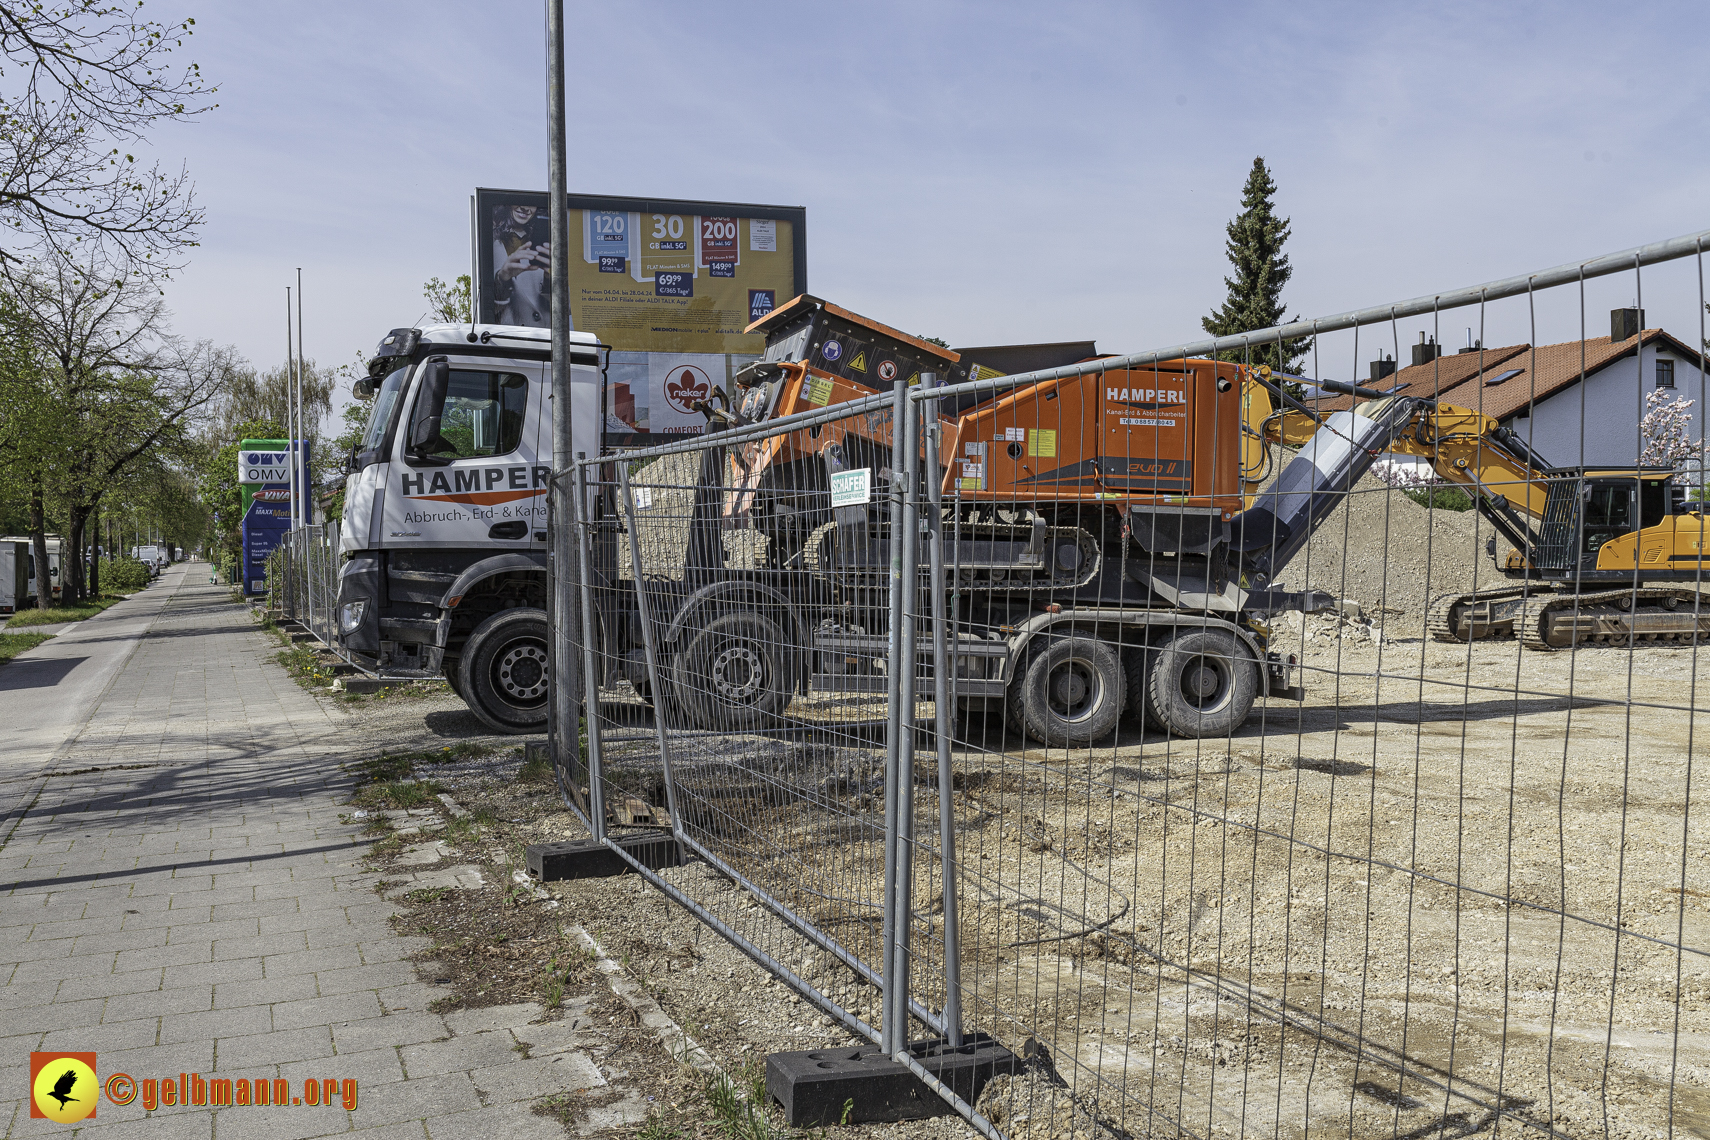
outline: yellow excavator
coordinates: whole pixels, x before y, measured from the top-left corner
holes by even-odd
[[[1423,458],[1441,480],[1463,488],[1495,531],[1485,549],[1495,560],[1498,535],[1513,548],[1497,566],[1509,585],[1436,597],[1428,612],[1428,629],[1440,641],[1518,637],[1527,648],[1545,650],[1580,645],[1710,641],[1710,595],[1699,594],[1706,572],[1707,522],[1702,504],[1687,503],[1670,467],[1551,467],[1514,432],[1487,415],[1454,405],[1337,384],[1320,386],[1367,399],[1324,416],[1289,394],[1283,382],[1320,383],[1260,367],[1244,369],[1242,478],[1249,500],[1269,475],[1272,444],[1325,452],[1307,457],[1324,464],[1338,462],[1337,447]]]

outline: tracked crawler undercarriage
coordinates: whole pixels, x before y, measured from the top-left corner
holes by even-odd
[[[1464,643],[1471,640],[1518,638],[1527,649],[1546,650],[1584,646],[1626,647],[1630,645],[1663,643],[1710,644],[1710,594],[1701,595],[1691,587],[1655,586],[1575,593],[1543,582],[1440,595],[1431,603],[1427,624],[1430,635],[1437,641]]]

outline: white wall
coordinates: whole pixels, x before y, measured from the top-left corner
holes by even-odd
[[[1655,387],[1655,359],[1674,359],[1676,400],[1692,400],[1690,437],[1697,440],[1705,430],[1704,401],[1700,399],[1700,377],[1696,364],[1667,351],[1647,349],[1643,352],[1642,377],[1635,374],[1641,362],[1627,357],[1590,376],[1585,385],[1583,413],[1583,460],[1581,456],[1581,385],[1572,385],[1536,405],[1534,417],[1516,417],[1507,423],[1549,463],[1561,467],[1588,465],[1626,466],[1638,463],[1638,424],[1644,400]],[[1525,383],[1525,376],[1510,382]]]

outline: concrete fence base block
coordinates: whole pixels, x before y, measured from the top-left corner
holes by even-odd
[[[526,849],[526,863],[529,874],[540,881],[559,881],[595,877],[612,877],[633,871],[632,867],[603,843],[590,838],[576,841],[530,845]],[[677,840],[670,834],[661,831],[613,836],[618,845],[644,866],[656,870],[681,865],[682,859]]]
[[[766,1067],[766,1095],[779,1105],[789,1126],[802,1127],[924,1119],[953,1113],[952,1107],[905,1066],[881,1052],[877,1045],[863,1045],[769,1054]],[[954,1049],[942,1038],[911,1042],[908,1050],[923,1067],[968,1103],[975,1103],[992,1076],[1019,1071],[1020,1062],[1016,1055],[984,1033],[965,1034],[963,1046]]]

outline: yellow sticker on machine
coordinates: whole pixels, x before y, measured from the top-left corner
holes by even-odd
[[[984,489],[984,478],[962,478],[958,480],[958,485],[961,490],[968,491],[978,491]]]
[[[811,377],[807,383],[804,398],[805,402],[817,406],[825,406],[831,398],[833,382],[829,377]]]
[[[1028,448],[1030,457],[1041,458],[1055,458],[1057,454],[1057,433],[1055,429],[1028,429]]]

